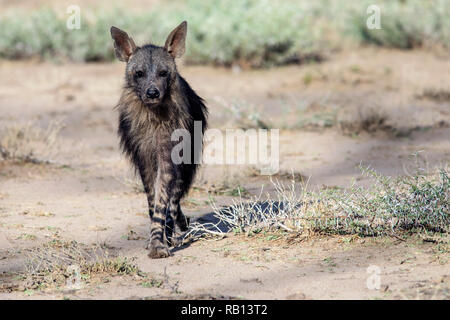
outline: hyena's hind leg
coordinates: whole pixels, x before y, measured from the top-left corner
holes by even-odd
[[[181,198],[183,194],[183,181],[180,179],[178,179],[175,184],[174,190],[170,199],[169,210],[166,223],[166,236],[168,240],[173,245],[173,234],[175,230],[175,223],[181,232],[184,232],[188,230],[189,223],[189,219],[185,217],[181,209],[180,202]]]
[[[180,231],[184,232],[188,230],[190,221],[189,217],[186,217],[182,212],[180,204],[178,202],[178,208],[176,216],[176,223],[180,230]]]
[[[175,210],[170,210],[169,208],[169,213],[167,217],[166,224],[166,229],[165,229],[167,241],[169,246],[176,246],[178,243],[176,237],[180,234],[177,234],[175,227],[175,222],[180,232],[184,232],[188,230],[190,219],[184,215],[182,211],[179,202],[177,206],[174,202],[170,206],[175,208]]]
[[[175,225],[174,220],[170,213],[168,213],[166,218],[165,233],[168,246],[171,247],[173,244],[173,239],[172,239],[174,231],[175,231]]]

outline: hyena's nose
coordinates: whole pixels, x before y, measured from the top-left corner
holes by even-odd
[[[151,88],[147,89],[146,94],[147,98],[154,99],[159,97],[160,95],[160,93],[158,89],[153,87],[154,88]]]

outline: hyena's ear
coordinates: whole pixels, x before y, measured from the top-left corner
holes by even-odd
[[[164,49],[165,48],[173,58],[178,58],[182,56],[184,54],[185,50],[185,42],[187,31],[187,23],[188,22],[184,21],[182,23],[171,32],[166,40]]]
[[[115,54],[117,58],[121,61],[128,62],[129,58],[133,53],[136,49],[136,45],[131,37],[129,37],[127,33],[113,26],[112,26],[110,30],[112,38],[113,38],[114,42]]]

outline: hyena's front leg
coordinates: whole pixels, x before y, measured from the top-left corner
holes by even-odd
[[[149,258],[161,258],[168,257],[170,254],[166,241],[165,231],[167,207],[168,206],[171,193],[171,187],[173,184],[173,172],[171,172],[170,168],[165,168],[163,165],[158,168],[158,172],[155,185],[155,200],[154,213],[151,219],[151,233]]]
[[[149,212],[150,219],[152,218],[154,211],[154,204],[155,206],[154,200],[155,192],[154,185],[155,175],[152,170],[152,167],[148,165],[143,167],[143,165],[139,167],[139,171],[144,189],[145,192],[147,197]]]
[[[150,222],[151,224],[153,219],[155,203],[154,200],[154,194],[155,194],[153,185],[152,184],[149,188],[145,187],[145,191],[147,196],[148,206]],[[150,240],[149,238],[146,243],[146,248],[149,249],[151,245]]]
[[[154,214],[154,210],[155,204],[154,200],[155,196],[155,190],[154,185],[155,175],[157,175],[152,172],[150,165],[146,167],[142,166],[139,169],[139,171],[144,189],[145,192],[147,197],[148,207],[148,212],[150,220],[150,223]],[[150,246],[150,240],[148,240],[146,244],[146,245],[147,250]]]
[[[151,220],[154,214],[155,200],[155,191],[152,180],[151,182],[144,184],[144,189],[147,197],[149,213],[150,220]]]
[[[182,196],[184,191],[183,188],[184,188],[182,179],[177,179],[174,190],[173,194],[170,200],[170,212],[175,221],[177,226],[179,227],[180,231],[184,232],[188,230],[189,222],[188,218],[186,218],[181,209],[180,202]]]

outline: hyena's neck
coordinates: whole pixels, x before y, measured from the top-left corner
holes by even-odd
[[[122,117],[130,118],[133,127],[138,126],[151,126],[171,129],[185,128],[190,125],[185,121],[191,118],[188,112],[187,102],[179,92],[180,88],[179,80],[178,76],[177,79],[171,87],[168,95],[159,105],[151,107],[145,105],[137,95],[132,88],[125,87],[117,107]]]

